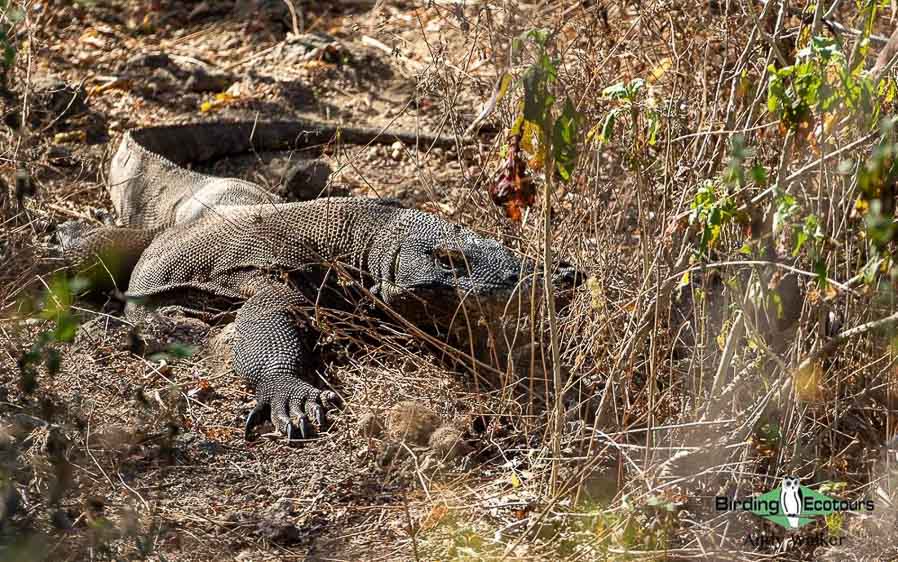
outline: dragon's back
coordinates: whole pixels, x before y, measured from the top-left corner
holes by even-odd
[[[318,266],[326,267],[338,263],[358,272],[367,269],[366,261],[378,234],[383,232],[395,215],[404,211],[375,199],[339,197],[305,202],[226,206],[216,208],[196,219],[175,225],[161,232],[143,253],[133,272],[128,292],[133,297],[143,297],[186,288],[237,299],[242,298],[258,278],[294,275]]]

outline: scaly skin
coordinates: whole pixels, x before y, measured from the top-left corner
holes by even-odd
[[[323,424],[335,396],[316,390],[301,378],[311,379],[311,339],[316,335],[298,312],[302,305],[340,306],[340,293],[329,291],[325,279],[337,280],[339,270],[349,272],[352,279],[413,320],[449,328],[462,304],[474,310],[505,302],[531,267],[497,242],[423,212],[401,208],[372,199],[328,198],[309,202],[233,207],[166,229],[146,248],[132,275],[128,295],[142,304],[129,303],[125,313],[131,320],[139,320],[149,309],[177,305],[199,315],[216,312],[231,303],[240,308],[236,315],[235,370],[257,388],[257,405],[270,408],[272,422],[288,436],[310,435],[309,418]],[[262,410],[256,410],[247,422],[250,428]]]
[[[462,307],[484,316],[502,306],[534,268],[501,244],[431,214],[399,207],[393,202],[359,198],[329,198],[286,204],[249,181],[209,177],[187,170],[174,162],[194,161],[232,153],[259,145],[282,148],[286,141],[323,142],[333,135],[333,127],[290,124],[256,125],[252,143],[248,124],[146,129],[126,135],[112,165],[110,191],[117,211],[127,228],[101,228],[81,234],[67,245],[78,266],[97,265],[84,256],[108,256],[113,250],[126,253],[120,263],[135,264],[130,276],[126,317],[137,322],[153,309],[172,309],[202,317],[235,308],[234,370],[256,389],[257,406],[247,419],[246,433],[270,411],[271,422],[290,439],[309,437],[314,432],[310,420],[321,426],[338,400],[335,393],[311,386],[315,330],[303,316],[303,308],[345,305],[347,281],[360,294],[371,293],[418,325],[451,329]],[[366,141],[374,132],[353,128],[347,140]],[[430,141],[444,145],[448,140],[438,136]],[[166,147],[177,154],[157,155]]]

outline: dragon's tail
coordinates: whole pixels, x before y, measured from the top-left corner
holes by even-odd
[[[432,147],[449,148],[455,145],[455,137],[387,129],[346,127],[337,124],[310,120],[296,120],[279,122],[222,122],[162,126],[137,129],[127,132],[124,141],[131,140],[146,150],[179,165],[206,161],[230,155],[245,153],[250,151],[283,150],[321,145],[337,140],[353,144],[379,143],[388,144],[399,140],[406,144],[420,146],[424,148]]]

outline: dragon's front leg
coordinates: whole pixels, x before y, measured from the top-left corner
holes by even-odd
[[[270,411],[270,418],[275,427],[286,435],[289,440],[309,438],[315,434],[311,419],[321,428],[326,424],[328,411],[340,403],[336,392],[320,390],[297,377],[310,372],[314,358],[310,343],[315,333],[298,311],[303,301],[301,293],[283,284],[273,282],[252,295],[237,313],[235,321],[234,362],[235,371],[255,387],[257,404],[246,420],[246,434],[248,439],[252,427],[264,421],[265,413]]]

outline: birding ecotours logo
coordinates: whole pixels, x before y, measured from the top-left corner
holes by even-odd
[[[715,506],[717,511],[747,511],[770,521],[787,529],[797,529],[811,522],[816,518],[836,512],[857,511],[873,511],[874,505],[872,499],[867,498],[856,500],[841,500],[829,497],[806,486],[800,485],[799,477],[787,476],[782,479],[781,485],[759,496],[741,499],[722,496],[715,497]]]
[[[780,488],[780,508],[791,528],[798,528],[801,522],[801,518],[803,494],[797,477],[792,477],[788,476],[783,478],[782,484]]]

